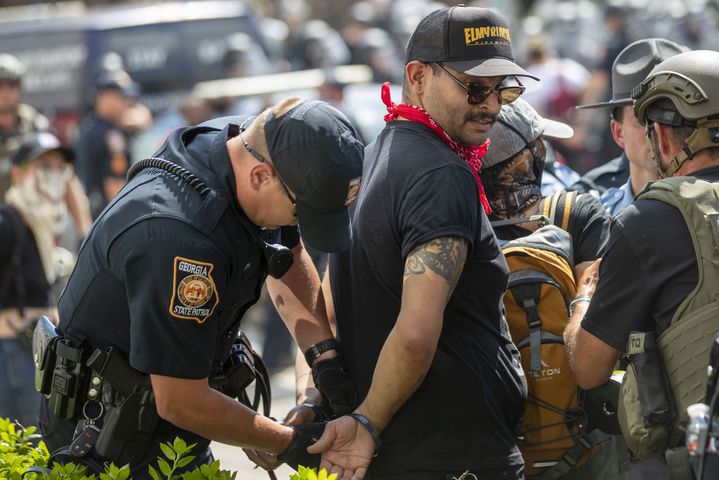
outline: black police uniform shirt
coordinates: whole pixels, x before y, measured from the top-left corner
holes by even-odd
[[[51,290],[44,271],[39,251],[32,230],[22,222],[19,212],[8,204],[0,204],[0,270],[0,310],[8,308],[36,307],[43,308],[51,305]]]
[[[213,189],[203,196],[185,181],[167,171],[151,168],[140,171],[121,191],[97,220],[79,253],[77,264],[59,301],[60,331],[81,333],[96,349],[114,345],[125,355],[132,367],[143,373],[190,379],[201,379],[216,373],[226,358],[244,312],[257,301],[266,276],[263,255],[248,227],[236,197],[236,186],[226,146],[227,139],[239,132],[235,124],[220,130],[204,126],[177,130],[155,155],[186,168]],[[296,236],[281,242],[292,248],[299,240],[297,228],[286,230]],[[183,432],[183,439],[198,441],[194,435]],[[170,432],[163,437],[172,440],[175,431],[163,425]]]
[[[523,378],[510,352],[513,348],[501,311],[502,295],[507,285],[508,268],[487,218],[478,201],[478,188],[474,177],[463,161],[430,129],[416,122],[389,122],[376,141],[366,148],[361,191],[351,206],[353,241],[350,251],[330,256],[330,275],[339,335],[347,368],[361,399],[368,393],[379,354],[400,312],[405,259],[414,248],[440,237],[455,236],[466,239],[470,248],[463,272],[445,310],[444,322],[436,353],[425,379],[417,390],[399,410],[383,434],[383,451],[370,465],[369,477],[373,478],[398,472],[476,470],[501,468],[523,462],[515,443],[513,430],[523,410]]]
[[[603,193],[610,188],[617,188],[625,184],[629,177],[629,162],[624,151],[620,156],[613,159],[600,166],[593,169],[583,175],[569,190],[574,190],[587,193],[595,189],[599,194]]]
[[[698,272],[696,256],[689,230],[679,210],[661,201],[650,199],[640,199],[622,210],[613,221],[607,251],[600,265],[600,278],[595,292],[581,325],[587,331],[618,351],[625,352],[630,331],[652,331],[658,336],[667,329],[677,308],[696,286],[698,281]],[[711,182],[719,182],[719,166],[695,172],[692,176]]]
[[[567,231],[571,234],[574,257],[574,265],[602,257],[608,240],[611,219],[598,199],[590,194],[579,194],[576,199],[570,211]],[[500,240],[508,241],[527,236],[533,232],[518,226],[496,227],[494,232]]]
[[[130,163],[130,156],[128,138],[123,131],[104,119],[91,112],[82,120],[79,136],[75,146],[76,154],[75,166],[77,174],[87,193],[94,219],[106,205],[109,200],[105,198],[104,183],[105,178],[125,179]]]

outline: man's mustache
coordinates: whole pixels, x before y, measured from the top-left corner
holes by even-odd
[[[468,122],[472,121],[483,122],[488,122],[492,124],[496,123],[498,115],[480,112],[476,113],[471,113],[465,116],[465,121]]]

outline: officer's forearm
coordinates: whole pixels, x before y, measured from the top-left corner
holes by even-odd
[[[289,444],[292,437],[292,429],[278,424],[270,419],[254,412],[238,402],[209,387],[206,379],[196,380],[182,379],[155,375],[151,375],[159,416],[178,427],[188,430],[209,439],[230,445],[261,450],[275,454],[283,452]]]
[[[270,296],[281,317],[300,348],[303,352],[312,345],[333,335],[328,323],[323,296],[321,292],[319,276],[306,250],[300,245],[292,250],[295,254],[295,261],[289,271],[280,279],[268,278],[267,285]]]

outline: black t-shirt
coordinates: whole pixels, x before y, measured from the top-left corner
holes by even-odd
[[[523,385],[510,352],[513,347],[501,312],[502,296],[507,284],[508,268],[487,218],[479,204],[477,184],[469,168],[430,129],[416,122],[389,122],[376,141],[366,148],[361,192],[351,207],[353,242],[349,251],[331,256],[330,271],[339,334],[347,367],[362,400],[367,395],[379,354],[400,312],[405,259],[413,249],[435,238],[446,236],[460,236],[468,241],[470,249],[463,272],[445,311],[444,322],[436,353],[426,377],[412,397],[401,407],[383,434],[383,452],[370,465],[370,476],[374,478],[396,472],[476,470],[499,468],[523,462],[515,443],[513,429],[523,410]]]
[[[611,219],[598,199],[588,194],[579,194],[571,208],[567,229],[571,236],[574,255],[574,265],[602,257],[607,244]],[[499,239],[508,241],[527,236],[533,232],[518,226],[495,227],[495,233]]]
[[[667,329],[678,306],[696,286],[698,281],[698,271],[695,252],[688,228],[680,212],[676,208],[658,200],[640,199],[624,209],[613,221],[607,251],[600,266],[600,278],[594,295],[582,323],[582,328],[617,350],[625,352],[629,333],[633,331],[653,331],[657,336]],[[694,177],[713,182],[719,181],[719,167],[695,172]]]
[[[22,222],[19,212],[7,204],[0,204],[0,309],[8,308],[33,307],[51,307],[51,290],[45,274],[40,255],[32,230]]]

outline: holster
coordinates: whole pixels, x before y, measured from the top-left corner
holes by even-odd
[[[35,368],[35,390],[44,395],[49,395],[52,381],[52,375],[54,370],[56,358],[54,343],[58,340],[58,336],[56,332],[55,327],[48,317],[43,315],[39,319],[35,327],[32,339],[32,349]]]
[[[110,391],[111,395],[104,395],[106,408],[103,425],[94,448],[98,454],[119,464],[135,463],[146,451],[159,419],[149,376],[133,369],[120,353],[112,346],[104,350],[96,349],[87,361],[87,366],[103,379],[105,392]]]

